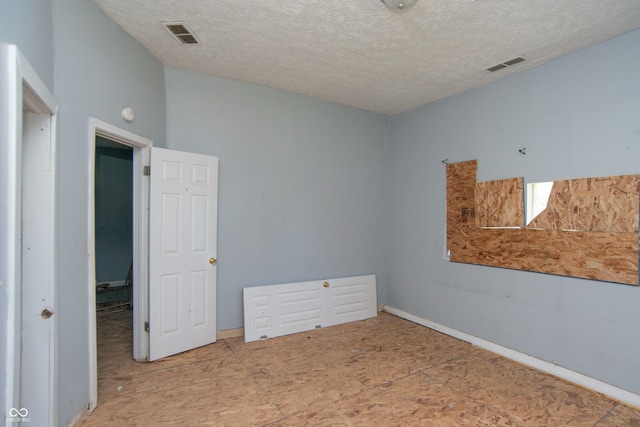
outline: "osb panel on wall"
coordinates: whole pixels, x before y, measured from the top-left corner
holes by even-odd
[[[638,232],[586,231],[565,231],[556,226],[552,229],[510,228],[480,228],[476,226],[475,196],[477,161],[471,161],[447,165],[447,237],[451,261],[539,272],[638,285]],[[614,211],[620,206],[629,206],[633,204],[632,200],[622,203],[613,204],[610,209]],[[628,193],[629,199],[639,200],[637,186],[635,192]],[[629,215],[611,214],[606,217],[618,219]]]
[[[523,178],[508,179],[476,183],[475,190],[476,226],[481,227],[523,227],[525,221],[524,217],[523,182]]]
[[[530,228],[593,231],[604,231],[628,233],[638,233],[639,199],[640,175],[621,176],[577,179],[554,182],[547,208],[527,226]]]
[[[474,192],[476,180],[476,175],[477,161],[470,161],[462,163],[448,164],[446,168],[447,174],[447,238],[449,250],[453,247],[461,247],[465,241],[465,235],[475,228],[475,211]]]

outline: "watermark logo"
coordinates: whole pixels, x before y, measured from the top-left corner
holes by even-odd
[[[15,408],[11,408],[8,413],[9,417],[7,419],[8,422],[16,422],[27,423],[31,422],[31,418],[28,417],[29,411],[25,408],[21,408],[19,409]]]

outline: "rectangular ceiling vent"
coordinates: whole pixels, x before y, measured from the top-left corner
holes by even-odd
[[[521,57],[517,57],[499,64],[493,66],[486,69],[487,71],[494,72],[507,67],[512,66],[525,61],[525,58]]]
[[[180,44],[187,45],[191,45],[198,44],[199,42],[195,35],[187,26],[184,22],[162,22],[163,25]]]

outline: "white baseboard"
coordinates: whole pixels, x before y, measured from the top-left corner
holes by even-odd
[[[439,324],[392,307],[385,305],[384,310],[389,313],[469,343],[505,357],[537,370],[544,372],[600,394],[604,395],[612,399],[636,408],[640,408],[640,395],[628,391],[593,378],[554,364],[488,341],[443,325]]]

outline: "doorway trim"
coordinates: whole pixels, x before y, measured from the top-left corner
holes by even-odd
[[[92,411],[96,408],[98,400],[97,391],[97,353],[96,288],[95,214],[95,143],[96,135],[133,148],[133,284],[133,359],[141,362],[148,361],[149,353],[149,345],[148,334],[144,329],[145,322],[148,322],[148,274],[149,192],[149,176],[144,175],[144,167],[149,165],[150,151],[153,144],[150,140],[97,119],[90,116],[88,134],[89,148],[88,231],[88,300],[90,391],[88,410]]]
[[[39,412],[43,423],[54,425],[57,417],[57,339],[55,247],[55,201],[56,197],[55,170],[56,120],[58,107],[53,96],[28,61],[14,45],[0,44],[0,92],[3,98],[0,102],[0,145],[4,155],[0,158],[0,188],[4,193],[4,203],[0,203],[0,270],[6,270],[0,273],[0,315],[4,330],[0,334],[0,344],[2,351],[0,371],[5,380],[0,391],[0,415],[8,414],[9,408],[22,408],[22,392],[37,389],[42,406],[27,409]],[[25,319],[29,321],[30,331],[43,332],[50,336],[48,341],[36,341],[36,348],[28,347],[34,352],[44,352],[47,364],[37,357],[24,359],[24,335]],[[23,256],[23,233],[26,229],[31,234],[44,233],[31,249],[38,252],[38,258]],[[24,213],[35,209],[34,200],[23,195],[25,188],[29,191],[38,187],[42,192],[39,215],[30,217],[24,222]],[[43,377],[25,379],[22,371],[33,368],[32,362],[38,364]],[[45,301],[49,315],[45,323],[32,322],[34,317],[41,321],[40,310]],[[24,187],[23,174],[29,173],[29,185]],[[34,280],[33,271],[37,271],[38,280]],[[41,120],[36,123],[30,118]],[[23,275],[28,270],[31,274]]]

